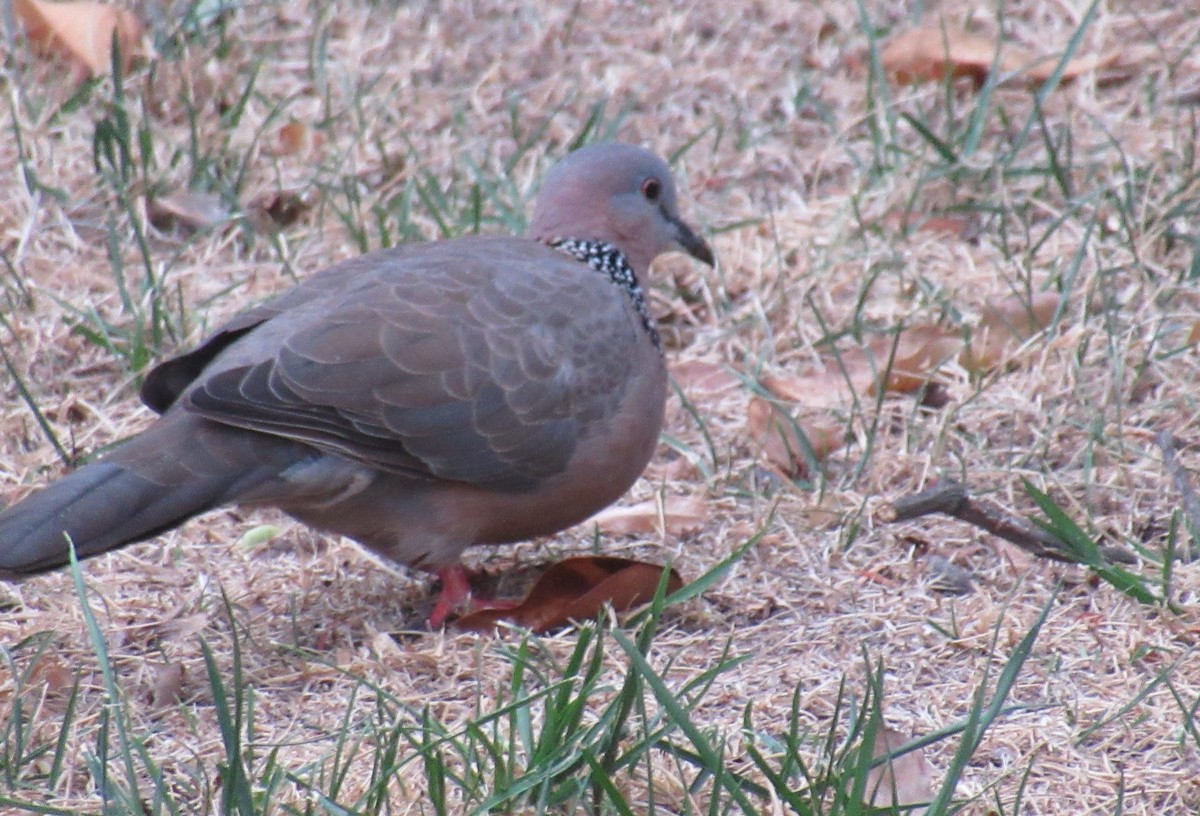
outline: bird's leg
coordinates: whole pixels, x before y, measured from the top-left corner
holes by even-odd
[[[519,605],[514,601],[485,598],[472,591],[469,571],[461,563],[441,568],[437,572],[442,588],[428,619],[430,627],[435,629],[441,627],[452,614],[469,612],[484,609],[509,609]]]

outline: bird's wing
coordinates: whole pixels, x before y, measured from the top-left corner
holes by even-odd
[[[284,293],[237,314],[191,351],[164,361],[152,369],[145,378],[140,389],[140,397],[145,405],[160,414],[165,413],[221,352],[259,325],[281,314],[334,295],[343,290],[354,277],[368,269],[370,255],[337,264],[313,275]],[[383,252],[376,255],[400,254]]]
[[[581,437],[616,413],[637,355],[635,344],[649,342],[620,290],[586,266],[532,242],[503,239],[431,243],[403,253],[357,259],[359,273],[345,277],[345,286],[282,311],[230,341],[187,391],[182,404],[212,420],[308,443],[383,470],[460,481],[499,490],[527,490],[566,468]]]

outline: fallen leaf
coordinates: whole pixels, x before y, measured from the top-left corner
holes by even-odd
[[[89,77],[106,73],[110,70],[112,42],[115,34],[120,50],[123,71],[128,71],[137,53],[144,29],[140,21],[131,11],[108,4],[96,2],[46,2],[42,0],[14,0],[13,7],[16,17],[23,23],[30,42],[42,50],[63,52],[84,69]]]
[[[614,506],[602,511],[591,518],[587,523],[593,524],[606,534],[614,536],[657,533],[661,530],[664,535],[678,536],[694,532],[702,527],[708,516],[706,499],[702,496],[683,497],[671,495],[660,504],[657,500],[648,500],[632,506]]]
[[[167,663],[155,666],[155,676],[151,692],[150,704],[152,708],[158,709],[174,705],[183,699],[185,675],[184,665],[180,663]]]
[[[698,392],[708,394],[715,394],[736,388],[742,384],[742,380],[725,365],[696,359],[678,360],[670,365],[670,374],[677,385],[686,392]]]
[[[277,144],[273,153],[278,156],[286,156],[307,155],[323,143],[323,134],[302,122],[296,121],[291,121],[281,126],[277,133]]]
[[[963,216],[949,215],[924,215],[910,211],[906,212],[893,211],[884,216],[881,225],[887,229],[908,234],[918,232],[970,240],[977,237],[979,229],[978,223],[975,219]]]
[[[821,392],[823,373],[812,376],[803,376],[765,372],[759,377],[759,384],[774,396],[782,400],[799,404],[826,407],[831,404],[825,400],[827,395]]]
[[[189,639],[207,627],[209,622],[209,616],[202,612],[188,616],[176,618],[162,623],[158,627],[159,632],[163,639],[169,641],[180,641]]]
[[[1200,320],[1198,320],[1193,322],[1184,345],[1192,346],[1200,342]]]
[[[960,353],[963,343],[958,331],[936,324],[926,324],[905,328],[898,336],[890,334],[874,338],[867,345],[845,349],[825,363],[823,370],[801,375],[763,374],[759,383],[777,398],[812,408],[828,408],[843,404],[852,399],[864,399],[876,396],[881,388],[892,393],[911,393],[929,385],[940,367]]]
[[[388,659],[407,658],[411,656],[410,650],[402,648],[396,641],[392,634],[386,631],[376,631],[370,639],[372,651],[381,659]]]
[[[571,622],[592,619],[608,603],[619,613],[652,601],[666,567],[628,559],[604,556],[582,556],[565,559],[553,565],[540,577],[520,604],[510,609],[485,609],[465,615],[455,622],[456,627],[470,631],[490,631],[504,621],[541,633],[567,625]],[[671,568],[666,589],[670,594],[685,585],[677,572]]]
[[[1185,90],[1179,91],[1173,94],[1166,99],[1172,104],[1182,106],[1195,106],[1200,105],[1200,86],[1195,86]]]
[[[306,125],[297,121],[291,121],[281,126],[277,134],[278,144],[276,155],[285,156],[298,154],[310,144],[309,131]]]
[[[789,478],[807,478],[810,474],[810,462],[819,462],[844,444],[844,432],[831,419],[822,423],[812,422],[804,424],[768,400],[756,396],[751,398],[746,411],[747,419],[746,426],[748,435],[759,448],[761,457]]]
[[[977,34],[934,27],[925,27],[908,31],[891,38],[883,48],[880,57],[884,69],[899,83],[941,82],[945,77],[970,79],[978,88],[986,82],[989,72],[995,69],[1007,78],[1019,80],[1031,85],[1040,85],[1052,77],[1062,56],[1052,54],[1040,57],[1020,47],[996,41]],[[1119,56],[1115,53],[1103,57],[1092,55],[1075,58],[1067,62],[1062,74],[1062,82],[1067,83],[1086,73],[1111,66]]]
[[[30,672],[27,681],[29,685],[42,688],[51,694],[59,694],[74,686],[77,671],[71,667],[69,663],[55,653],[51,652],[44,652],[39,658]]]
[[[316,198],[314,190],[308,189],[284,189],[258,195],[245,206],[247,216],[256,229],[262,232],[289,226],[296,221],[313,206]]]
[[[235,546],[249,550],[259,549],[269,543],[279,535],[281,530],[278,526],[270,524],[262,524],[254,527],[244,533],[239,539]]]
[[[1015,296],[984,308],[978,325],[972,334],[970,342],[963,349],[960,360],[965,368],[974,373],[983,373],[1010,362],[1012,357],[1024,342],[1048,326],[1061,305],[1062,297],[1056,292],[1040,292],[1027,299]]]
[[[931,587],[937,591],[949,594],[962,595],[968,594],[974,591],[974,584],[971,572],[953,563],[943,556],[934,554],[927,557],[926,564],[931,580]]]
[[[212,228],[226,221],[231,213],[218,195],[180,190],[164,196],[154,196],[147,199],[147,217],[155,228],[165,232],[177,229],[189,233]]]
[[[876,395],[881,386],[890,393],[909,393],[919,390],[930,381],[937,369],[960,352],[963,340],[958,332],[939,325],[929,324],[905,328],[897,338],[887,336],[876,338],[870,343],[862,356],[854,355],[851,361],[859,369],[864,366],[876,374],[868,395]],[[887,378],[884,384],[879,380],[886,371]]]
[[[1032,295],[1030,299],[1014,297],[996,304],[985,307],[982,312],[981,326],[1007,329],[1014,336],[1025,339],[1042,330],[1048,325],[1062,302],[1061,296],[1055,292],[1040,292]]]
[[[904,813],[920,816],[926,812],[926,808],[910,806],[930,803],[933,797],[932,782],[933,771],[921,749],[915,749],[902,755],[894,757],[870,769],[866,787],[868,805],[889,809],[902,808]],[[884,726],[875,736],[873,758],[878,759],[900,748],[910,740],[895,730]]]

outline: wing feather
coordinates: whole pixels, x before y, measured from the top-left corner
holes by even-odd
[[[296,299],[295,308],[275,310],[221,348],[187,388],[185,407],[216,421],[304,442],[379,469],[430,478],[456,480],[500,490],[525,491],[565,469],[580,439],[616,412],[628,377],[635,343],[649,342],[625,295],[596,272],[556,251],[518,239],[491,238],[418,245],[352,262],[346,292],[328,283],[314,296]],[[338,267],[322,274],[335,279]]]

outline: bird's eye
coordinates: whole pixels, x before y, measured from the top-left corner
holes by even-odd
[[[642,194],[650,201],[657,201],[661,193],[662,184],[657,178],[647,178],[642,185]]]

